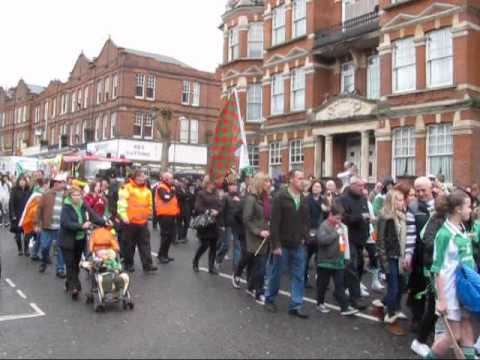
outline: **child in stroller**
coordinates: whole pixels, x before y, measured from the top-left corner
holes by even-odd
[[[104,310],[106,305],[122,302],[124,309],[133,309],[134,305],[132,297],[129,288],[130,280],[128,274],[124,272],[119,257],[120,248],[117,239],[110,228],[103,227],[92,230],[88,247],[89,260],[83,263],[82,267],[87,271],[91,285],[91,291],[87,296],[87,303],[93,303],[95,311],[99,312]]]

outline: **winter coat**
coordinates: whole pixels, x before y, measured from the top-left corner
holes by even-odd
[[[274,197],[272,205],[272,211],[270,231],[271,236],[270,238],[272,249],[276,249],[280,247],[292,248],[296,248],[302,245],[309,237],[310,224],[309,219],[309,208],[302,193],[300,196],[300,207],[296,209],[295,203],[287,188],[278,191]]]
[[[345,265],[345,249],[343,252],[340,245],[340,235],[336,228],[327,220],[322,222],[317,231],[317,242],[318,246],[317,257],[317,263],[319,267],[324,267],[334,269],[343,269]],[[341,224],[340,226],[342,230],[348,233],[348,231],[345,225]],[[345,247],[348,247],[348,238],[346,241]]]
[[[323,198],[321,196],[317,201],[314,197],[312,193],[306,199],[308,204],[310,216],[310,227],[313,229],[318,229],[322,222],[326,219],[327,215]]]
[[[349,188],[344,194],[337,199],[338,203],[342,206],[345,212],[344,215],[344,223],[348,228],[350,244],[358,246],[366,244],[370,234],[370,223],[363,218],[362,214],[369,214],[369,209],[367,200],[364,196],[355,194]]]
[[[195,211],[196,215],[204,214],[212,210],[217,210],[219,214],[217,215],[216,219],[217,221],[211,225],[205,228],[200,229],[196,232],[200,238],[218,238],[218,226],[223,226],[222,213],[222,202],[218,196],[216,190],[211,193],[204,190],[202,190],[197,193],[195,204]]]
[[[97,225],[101,226],[105,226],[105,221],[100,217],[86,204],[84,202],[81,208],[82,216],[84,221],[81,224],[78,214],[69,200],[69,198],[67,198],[62,208],[60,223],[59,242],[60,249],[72,251],[75,247],[75,241],[86,241],[86,234],[84,239],[78,240],[76,238],[79,231],[84,231],[82,228],[83,223],[88,220]]]
[[[251,253],[255,253],[263,241],[264,240],[260,235],[261,231],[268,230],[269,226],[268,222],[265,218],[264,211],[263,199],[254,194],[246,194],[243,212],[243,222],[245,226],[246,238],[247,251]],[[264,244],[259,254],[264,255],[267,253],[268,244]]]
[[[23,188],[15,186],[12,190],[9,203],[9,212],[11,225],[10,230],[13,233],[21,233],[22,229],[18,225],[21,218],[26,205],[31,194],[31,190],[27,187]]]

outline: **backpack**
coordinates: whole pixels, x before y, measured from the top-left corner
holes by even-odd
[[[480,275],[474,270],[468,267],[463,265],[459,265],[456,270],[456,286],[457,296],[459,301],[463,306],[467,310],[473,314],[480,315]]]

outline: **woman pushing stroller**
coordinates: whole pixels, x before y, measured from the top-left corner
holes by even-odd
[[[69,190],[62,209],[61,216],[61,224],[59,238],[59,245],[62,250],[66,266],[66,277],[65,288],[67,292],[70,292],[72,299],[77,300],[81,290],[81,283],[79,277],[81,255],[86,248],[87,234],[87,230],[91,227],[92,223],[101,226],[106,225],[105,221],[96,214],[89,206],[84,203],[81,189],[74,187]]]

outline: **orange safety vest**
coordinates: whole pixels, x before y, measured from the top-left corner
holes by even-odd
[[[165,191],[170,192],[171,190],[165,183],[161,183],[157,188],[155,194],[155,208],[157,216],[179,216],[180,210],[177,198],[175,194],[170,200],[166,202],[160,198],[159,192],[160,188],[164,189]]]
[[[151,191],[145,186],[139,186],[132,180],[126,187],[126,191],[128,192],[127,207],[127,216],[130,223],[143,225],[147,223],[150,216],[152,212],[152,206]]]

